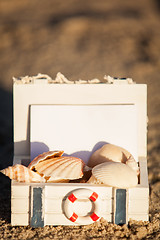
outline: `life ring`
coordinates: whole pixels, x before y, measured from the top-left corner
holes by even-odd
[[[83,188],[75,190],[72,192],[71,192],[69,196],[65,199],[63,207],[64,213],[65,215],[70,221],[75,222],[82,225],[90,224],[100,219],[100,201],[99,197],[97,193],[89,189]],[[92,204],[94,204],[94,212],[93,212],[89,215],[83,216],[79,216],[71,209],[73,209],[73,205],[76,200],[82,196],[91,200]]]

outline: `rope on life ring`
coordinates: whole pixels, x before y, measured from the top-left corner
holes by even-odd
[[[90,224],[100,219],[100,200],[97,193],[89,189],[85,188],[81,188],[81,189],[74,190],[66,199],[63,206],[65,215],[70,221],[75,222],[79,224],[85,225],[86,224]],[[72,210],[74,202],[79,198],[82,197],[82,196],[91,200],[92,204],[94,204],[94,212],[93,212],[89,215],[83,216],[79,216]]]

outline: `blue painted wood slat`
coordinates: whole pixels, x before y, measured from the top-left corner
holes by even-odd
[[[126,218],[126,189],[116,189],[116,206],[115,215],[115,219],[114,219],[116,224],[121,225],[126,224],[127,219]]]
[[[33,227],[42,227],[44,226],[44,222],[43,205],[43,192],[44,188],[42,187],[32,187],[31,185],[31,193],[32,191],[31,198],[31,212],[30,225]]]

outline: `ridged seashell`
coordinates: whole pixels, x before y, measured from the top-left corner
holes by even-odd
[[[119,162],[127,164],[134,170],[137,172],[138,175],[139,171],[139,170],[137,162],[135,160],[131,154],[125,149],[121,147],[111,144],[106,144],[92,154],[88,162],[88,166],[91,167],[93,167],[104,162]]]
[[[88,183],[95,184],[103,184],[107,186],[119,188],[129,188],[134,187],[136,186],[138,182],[138,178],[135,171],[125,164],[117,162],[104,162],[106,163],[102,163],[96,166],[92,169],[92,175],[88,182]]]
[[[78,158],[69,156],[62,156],[60,157],[55,157],[47,159],[40,161],[39,160],[37,164],[32,165],[32,161],[31,164],[28,166],[32,169],[37,172],[47,180],[47,182],[64,182],[74,179],[78,179],[83,177],[83,170],[84,164],[82,160]]]
[[[24,182],[28,183],[35,182],[45,182],[45,179],[42,177],[37,173],[22,165],[18,164],[17,164],[13,166],[11,166],[0,171],[1,172],[5,175],[9,177],[10,179],[15,180],[19,182]]]
[[[45,152],[39,155],[33,159],[31,163],[30,163],[28,167],[31,169],[33,169],[36,164],[41,161],[44,161],[51,158],[59,157],[63,155],[64,151],[47,151],[49,152]]]
[[[130,157],[127,159],[126,164],[128,166],[133,169],[136,173],[138,176],[140,173],[139,169],[138,164],[135,160],[131,154]]]

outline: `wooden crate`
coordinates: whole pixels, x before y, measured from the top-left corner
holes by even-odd
[[[61,109],[65,112],[68,105],[70,110],[81,109],[83,114],[89,111],[95,119],[96,110],[102,108],[102,111],[106,109],[105,121],[101,121],[100,117],[93,121],[93,135],[92,128],[86,137],[85,133],[82,140],[83,126],[86,132],[86,125],[89,126],[90,116],[86,118],[84,123],[77,126],[77,134],[80,134],[80,139],[72,139],[68,138],[69,145],[66,139],[61,146],[57,134],[55,140],[55,148],[58,143],[59,150],[63,150],[78,154],[83,157],[80,149],[84,150],[85,144],[89,148],[82,152],[87,152],[87,158],[96,149],[91,150],[91,145],[95,142],[95,146],[99,140],[105,141],[101,126],[99,132],[95,131],[96,127],[102,125],[105,129],[105,122],[109,121],[109,126],[112,130],[106,138],[106,143],[108,139],[112,143],[128,149],[132,153],[133,150],[140,167],[140,180],[137,187],[128,189],[118,189],[97,185],[93,185],[85,183],[30,183],[32,184],[18,183],[12,180],[11,209],[11,221],[12,225],[30,225],[34,227],[49,225],[69,225],[86,224],[85,221],[80,223],[70,221],[66,216],[64,210],[63,205],[68,195],[78,189],[89,189],[98,194],[100,205],[99,215],[108,221],[120,224],[127,223],[129,219],[141,220],[148,221],[149,192],[147,168],[147,104],[147,89],[145,84],[119,84],[117,79],[117,84],[49,84],[45,79],[37,83],[37,81],[25,84],[15,82],[14,87],[14,164],[19,163],[27,166],[33,157],[34,146],[33,142],[38,139],[42,141],[41,136],[36,139],[36,121],[34,115],[36,106],[44,113],[45,106],[53,106],[54,111]],[[130,125],[128,125],[126,119],[116,118],[112,126],[112,121],[107,118],[108,111],[112,114],[112,108],[123,110],[132,109],[130,106],[134,106],[133,115],[133,120],[137,124],[132,123],[136,129],[136,136],[132,129],[128,135],[128,139],[118,130],[117,136],[115,130],[118,125],[120,120],[126,122],[122,129],[127,132]],[[92,210],[94,204],[89,200],[84,199],[79,203],[77,200],[74,204],[78,215],[85,215]],[[50,139],[40,144],[38,149],[45,150],[46,146],[51,150],[52,144]],[[63,134],[68,131],[68,124],[63,129]],[[37,115],[37,125],[41,121],[39,115]],[[52,126],[50,126],[50,130],[46,136],[52,132]],[[127,111],[126,118],[130,119]],[[97,136],[100,132],[101,136]]]

